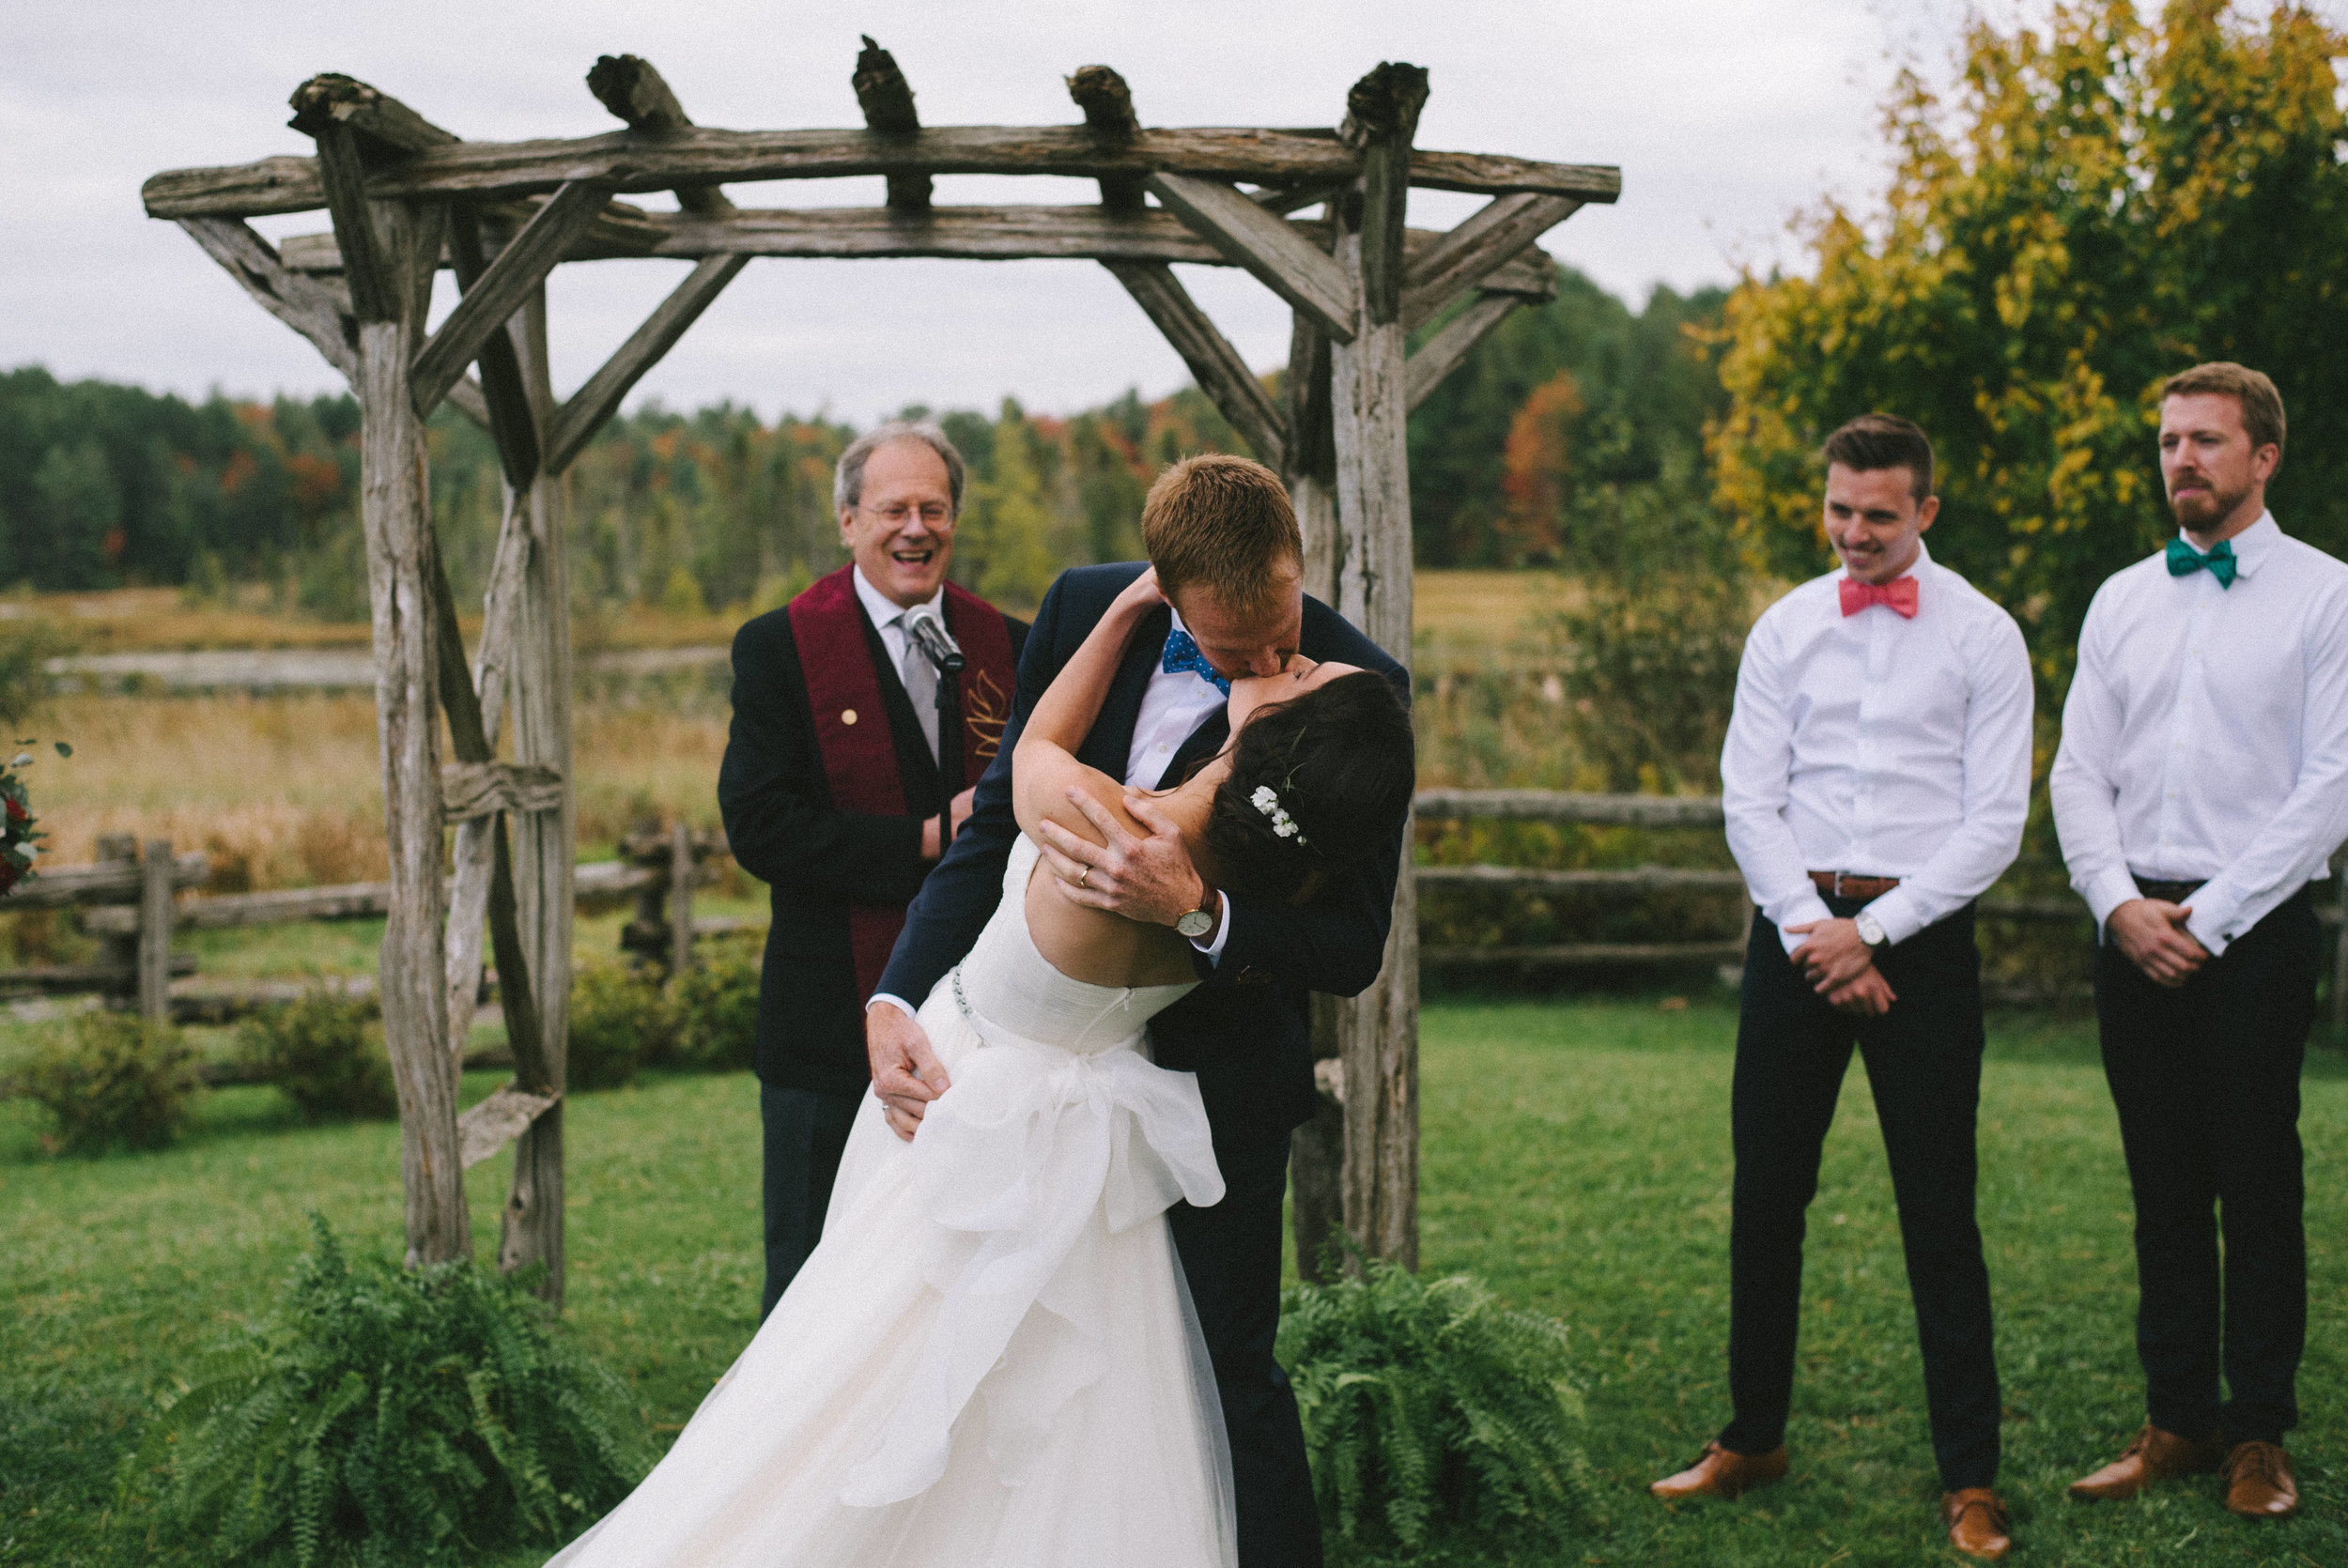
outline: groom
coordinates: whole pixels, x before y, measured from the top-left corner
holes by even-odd
[[[1264,908],[1225,899],[1194,867],[1174,826],[1143,796],[1128,795],[1125,807],[1151,832],[1137,838],[1097,815],[1105,846],[1057,832],[1043,859],[1074,899],[1133,919],[1173,926],[1192,940],[1201,986],[1151,1022],[1153,1058],[1163,1068],[1197,1073],[1228,1195],[1212,1209],[1177,1206],[1168,1221],[1217,1379],[1233,1464],[1242,1568],[1290,1568],[1321,1561],[1318,1519],[1294,1396],[1274,1357],[1289,1133],[1316,1111],[1305,992],[1355,994],[1380,971],[1398,868],[1400,841],[1340,876],[1306,907]],[[1156,611],[1135,635],[1078,759],[1140,791],[1172,786],[1224,746],[1228,679],[1276,673],[1290,653],[1357,664],[1383,673],[1408,700],[1407,672],[1333,610],[1302,593],[1302,540],[1287,493],[1269,469],[1242,458],[1209,454],[1174,464],[1151,488],[1141,516],[1144,543],[1172,611]],[[978,787],[969,822],[919,894],[867,1013],[868,1054],[892,1129],[906,1139],[949,1080],[913,1015],[920,998],[969,950],[996,907],[1017,827],[1012,803],[1011,757],[1032,707],[1141,564],[1129,562],[1070,569],[1048,591],[1026,644],[1009,730]]]

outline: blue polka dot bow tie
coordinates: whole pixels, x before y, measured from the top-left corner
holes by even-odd
[[[1204,656],[1196,641],[1186,631],[1177,628],[1170,631],[1164,647],[1161,668],[1165,673],[1195,672],[1228,698],[1230,688],[1230,682],[1216,671]]]
[[[2204,568],[2225,588],[2229,588],[2236,576],[2237,561],[2229,541],[2220,541],[2205,555],[2196,551],[2182,539],[2172,538],[2167,545],[2167,571],[2173,576],[2185,576]]]

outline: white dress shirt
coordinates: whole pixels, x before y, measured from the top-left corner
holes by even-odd
[[[902,672],[905,655],[907,636],[903,620],[909,607],[900,607],[883,594],[868,581],[859,567],[852,567],[852,579],[862,606],[877,630],[888,653],[892,669]],[[942,625],[944,618],[944,589],[943,582],[925,603],[939,615]]]
[[[2025,644],[2012,617],[1954,573],[1933,563],[1920,543],[1920,556],[1907,574],[1918,583],[1918,612],[1911,620],[1880,604],[1842,615],[1839,572],[1801,584],[1764,612],[1746,640],[1722,765],[1727,838],[1753,899],[1778,928],[1789,954],[1809,939],[1784,928],[1831,917],[1808,872],[1815,869],[1900,879],[1900,885],[1867,905],[1895,944],[1956,912],[1990,885],[2018,853],[2028,808],[2031,755],[2032,684]]]
[[[2215,956],[2316,875],[2348,832],[2348,564],[2281,531],[2269,513],[2231,541],[2238,575],[2225,587],[2205,570],[2172,578],[2158,554],[2113,575],[2096,592],[2085,619],[2050,788],[2058,835],[2072,880],[2101,926],[2120,903],[2141,896],[2132,878],[2207,882],[2191,899],[2187,930]]]

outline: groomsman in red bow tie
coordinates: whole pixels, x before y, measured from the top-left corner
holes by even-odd
[[[2068,871],[2100,925],[2094,976],[2103,1064],[2115,1103],[2134,1202],[2139,1287],[2136,1345],[2146,1377],[2147,1422],[2118,1459],[2070,1486],[2081,1501],[2130,1498],[2151,1483],[2222,1468],[2228,1508],[2246,1518],[2283,1518],[2300,1507],[2282,1437],[2296,1422],[2295,1382],[2309,1314],[2298,1086],[2325,945],[2311,894],[2348,828],[2348,565],[2281,530],[2265,505],[2265,484],[2282,459],[2286,417],[2275,384],[2259,371],[2221,361],[2170,377],[2161,403],[2160,464],[2178,536],[2101,585],[2085,618],[2049,792]]]
[[[1732,1100],[1734,1154],[1730,1379],[1735,1418],[1689,1469],[1653,1484],[1658,1498],[1733,1497],[1785,1474],[1806,1209],[1815,1191],[1821,1152],[1854,1045],[1862,1056],[1888,1154],[1922,1349],[1931,1431],[1952,1545],[1975,1558],[2000,1559],[2010,1548],[2005,1512],[1995,1492],[2000,1406],[1987,1277],[1975,1216],[1975,1129],[1984,1035],[1973,903],[2019,851],[2031,779],[2032,684],[2024,641],[2012,617],[1927,554],[1922,537],[1937,518],[1932,446],[1908,420],[1873,413],[1848,423],[1826,441],[1825,529],[1845,570],[1800,585],[1761,615],[1746,642],[1722,767],[1729,841],[1757,909],[1744,970]]]

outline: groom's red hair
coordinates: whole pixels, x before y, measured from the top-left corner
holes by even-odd
[[[1209,454],[1184,458],[1166,469],[1152,484],[1142,506],[1141,530],[1147,554],[1157,571],[1160,590],[1169,596],[1193,585],[1208,588],[1230,609],[1243,613],[1269,608],[1290,588],[1302,569],[1302,537],[1290,500],[1279,478],[1261,464],[1234,455]]]

